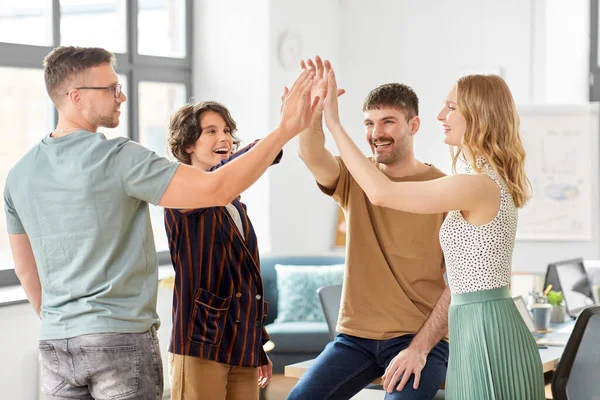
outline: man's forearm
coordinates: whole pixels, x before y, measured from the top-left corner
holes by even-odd
[[[230,162],[226,165],[212,173],[216,175],[222,175],[222,181],[226,183],[227,197],[232,199],[236,197],[249,187],[261,176],[277,157],[286,142],[285,136],[281,134],[279,128],[277,128],[264,138],[259,141],[255,146],[245,154]]]
[[[450,303],[450,290],[448,286],[446,288],[438,300],[431,314],[412,341],[410,347],[423,352],[429,353],[434,346],[448,333],[448,311]]]
[[[35,270],[31,270],[26,273],[19,275],[17,275],[19,279],[27,297],[29,301],[33,307],[37,315],[40,316],[41,310],[41,285],[39,280],[39,276],[36,268]]]
[[[315,114],[310,127],[299,134],[299,157],[309,164],[311,159],[318,159],[321,151],[325,149],[325,137],[322,122],[322,113],[318,114]]]
[[[41,286],[37,266],[29,238],[26,233],[13,234],[9,233],[9,241],[15,265],[14,270],[24,290],[29,301],[32,305],[37,315],[40,316],[41,306]]]

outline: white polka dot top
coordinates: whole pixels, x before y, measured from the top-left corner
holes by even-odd
[[[464,293],[498,288],[508,286],[511,280],[512,257],[515,241],[518,218],[518,211],[503,179],[499,177],[483,157],[478,157],[476,163],[482,170],[481,174],[486,174],[497,183],[501,190],[501,201],[498,213],[494,219],[488,223],[480,226],[475,226],[467,222],[460,211],[450,211],[440,229],[440,242],[444,253],[448,276],[449,286],[452,293]],[[467,166],[464,171],[468,174],[477,174],[471,167]]]

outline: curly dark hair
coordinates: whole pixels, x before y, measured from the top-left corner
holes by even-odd
[[[191,164],[191,157],[185,150],[193,145],[201,135],[200,117],[204,112],[213,111],[220,114],[231,131],[233,139],[233,145],[232,152],[236,151],[241,140],[234,134],[237,130],[237,125],[227,108],[223,105],[217,102],[211,101],[203,101],[192,104],[187,104],[178,109],[171,117],[170,122],[168,143],[170,151],[175,158],[182,163],[189,165]]]
[[[416,94],[412,88],[404,84],[398,83],[389,83],[380,86],[372,90],[367,96],[363,105],[363,112],[369,110],[380,109],[386,107],[394,108],[405,113],[407,121],[413,117],[419,115],[419,100]]]

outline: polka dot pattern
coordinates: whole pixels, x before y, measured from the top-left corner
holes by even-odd
[[[460,211],[450,211],[440,229],[440,242],[445,256],[449,285],[452,293],[464,293],[498,288],[509,285],[511,280],[512,256],[514,248],[518,218],[518,211],[506,184],[482,157],[478,157],[476,163],[482,170],[481,174],[486,174],[497,183],[501,191],[501,200],[499,212],[494,219],[488,223],[480,226],[473,225],[466,221]],[[466,166],[464,173],[471,174],[476,174],[472,167]]]

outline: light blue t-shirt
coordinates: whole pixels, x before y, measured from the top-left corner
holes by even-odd
[[[150,219],[148,203],[158,204],[178,166],[144,147],[126,138],[106,139],[104,135],[81,130],[62,137],[54,138],[47,136],[33,148],[12,168],[7,177],[4,195],[8,233],[13,234],[28,234],[37,265],[42,289],[42,320],[41,339],[59,339],[94,333],[116,332],[129,333],[144,332],[159,321],[156,311],[157,281],[157,259]]]

